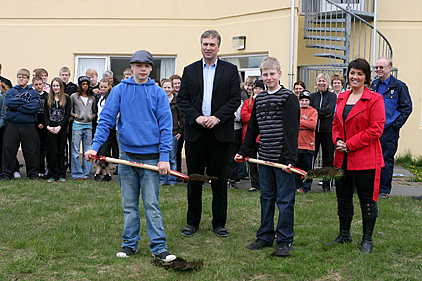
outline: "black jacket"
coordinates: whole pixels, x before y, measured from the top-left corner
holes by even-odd
[[[330,91],[326,90],[324,93],[319,92],[319,91],[311,94],[311,98],[310,105],[317,110],[318,114],[318,121],[317,125],[316,132],[331,133],[332,129],[332,124],[334,120],[334,110],[335,112],[337,98],[336,94]]]

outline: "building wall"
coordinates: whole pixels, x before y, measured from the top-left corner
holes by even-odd
[[[182,75],[183,67],[201,58],[199,39],[202,32],[212,28],[218,30],[223,38],[219,55],[244,55],[261,53],[279,57],[284,71],[283,83],[288,83],[290,12],[290,0],[279,1],[273,0],[266,1],[265,8],[257,9],[256,1],[214,1],[210,4],[194,0],[167,0],[159,1],[131,0],[127,1],[81,0],[60,1],[52,0],[38,0],[36,1],[12,1],[7,14],[2,13],[0,17],[1,37],[9,39],[8,43],[3,42],[0,47],[0,61],[3,65],[2,75],[16,83],[16,71],[23,67],[31,70],[37,67],[42,67],[48,69],[50,79],[57,75],[62,66],[69,66],[71,70],[75,70],[75,55],[81,54],[108,55],[130,55],[138,49],[147,49],[154,55],[166,55],[177,56],[177,73]],[[232,47],[232,37],[242,35],[247,37],[245,50],[237,50]]]

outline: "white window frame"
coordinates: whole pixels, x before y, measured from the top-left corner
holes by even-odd
[[[218,57],[222,59],[227,58],[236,58],[253,57],[267,57],[270,55],[267,53],[263,53],[259,54],[254,54],[246,55],[248,54],[238,55],[233,55],[231,56],[229,55],[223,56]],[[255,72],[255,71],[260,73],[260,71],[259,67],[257,68],[238,68],[238,72],[244,72],[251,71]]]
[[[82,74],[77,73],[78,66],[79,62],[79,59],[105,59],[105,69],[102,71],[110,70],[111,62],[111,58],[122,57],[126,57],[130,59],[131,55],[85,55],[79,54],[81,55],[75,55],[75,60],[74,79],[74,83],[78,84],[77,83],[77,81],[78,77],[84,75],[84,73]],[[174,56],[171,55],[167,56],[153,56],[154,59],[159,59],[174,58],[175,62],[175,66],[174,73],[178,72],[177,71],[177,56]],[[102,73],[100,74],[99,72],[99,77],[100,77]]]

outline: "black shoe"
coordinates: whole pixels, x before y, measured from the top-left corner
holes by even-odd
[[[111,180],[112,178],[110,174],[106,174],[101,181],[106,182],[112,181]]]
[[[350,232],[351,223],[353,218],[351,216],[350,218],[346,217],[339,217],[340,224],[340,228],[338,237],[333,241],[328,243],[325,243],[325,245],[329,246],[340,243],[342,244],[344,243],[348,243],[352,242],[352,238]]]
[[[219,237],[227,237],[229,234],[228,229],[225,228],[220,226],[215,228],[214,227],[213,232],[215,232],[216,236]]]
[[[199,226],[187,225],[189,226],[185,227],[182,231],[182,235],[187,236],[185,237],[189,237],[193,236],[196,231],[199,230]]]
[[[128,247],[124,247],[123,249],[116,254],[116,257],[122,258],[126,258],[136,253],[137,252],[132,249]]]
[[[376,218],[364,218],[362,219],[363,225],[363,236],[361,244],[360,252],[363,254],[367,254],[372,252],[372,248],[373,244],[372,239],[372,235],[374,227],[376,220]]]
[[[171,254],[167,251],[163,251],[165,252],[162,252],[156,255],[154,253],[153,256],[160,259],[161,261],[166,262],[171,262],[175,260],[176,258],[176,256]]]
[[[32,176],[34,177],[30,177],[30,181],[31,180],[39,181],[41,179],[37,176]]]
[[[236,183],[240,183],[242,181],[239,179],[235,179],[234,183],[235,182]]]
[[[239,188],[235,185],[235,181],[231,180],[229,182],[229,188],[232,189],[237,189]]]
[[[117,165],[115,172],[114,170],[113,175],[118,175],[118,167]]]
[[[275,252],[275,256],[282,257],[286,257],[290,255],[290,253],[293,249],[293,247],[292,243],[281,242],[278,246],[277,250]]]
[[[5,174],[0,174],[0,180],[10,180],[13,178]]]
[[[99,174],[95,174],[94,176],[94,180],[97,181],[102,181],[101,176]]]
[[[418,200],[422,200],[422,195],[420,196],[412,196],[412,198]]]
[[[266,247],[271,247],[272,245],[272,244],[268,242],[261,239],[256,239],[256,241],[252,243],[248,246],[248,249],[255,250],[260,250]]]

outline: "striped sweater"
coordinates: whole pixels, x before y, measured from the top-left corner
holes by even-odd
[[[276,162],[286,164],[295,164],[297,158],[300,110],[299,103],[295,95],[289,90],[282,86],[277,92],[270,94],[266,91],[261,92],[256,98],[252,111],[251,117],[249,121],[244,143],[239,153],[244,157],[251,154],[255,146],[256,137],[261,134],[259,141],[259,158],[266,161]]]

